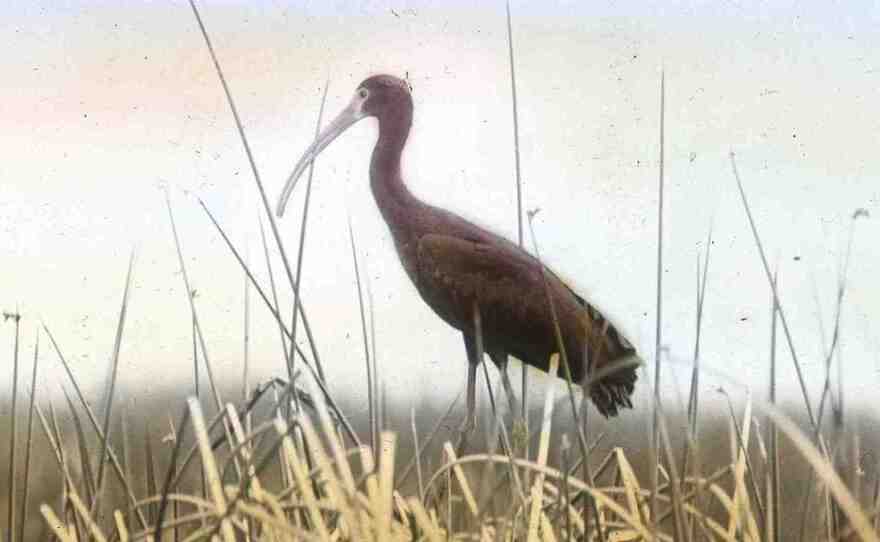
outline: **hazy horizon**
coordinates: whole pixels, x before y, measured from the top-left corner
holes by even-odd
[[[813,400],[817,402],[824,379],[823,347],[830,342],[837,286],[854,210],[864,208],[872,217],[856,223],[842,322],[841,351],[846,389],[856,400],[876,387],[880,373],[880,294],[874,278],[880,275],[880,171],[875,148],[880,121],[873,112],[880,93],[880,6],[848,3],[846,12],[817,3],[802,6],[696,3],[631,7],[512,3],[525,209],[541,208],[533,223],[543,259],[613,319],[653,364],[656,287],[659,85],[661,69],[666,77],[666,179],[662,342],[678,361],[692,358],[695,321],[695,267],[710,228],[714,232],[702,340],[703,364],[765,394],[770,340],[770,293],[730,168],[728,153],[733,150],[771,266],[779,270],[780,294]],[[188,5],[93,2],[74,2],[61,9],[52,3],[6,6],[3,11],[6,81],[0,88],[6,158],[0,171],[1,310],[23,313],[21,357],[29,363],[39,321],[47,323],[83,383],[95,394],[105,383],[130,251],[137,249],[132,296],[120,360],[120,384],[130,396],[185,386],[192,376],[190,315],[165,207],[163,187],[169,189],[211,362],[223,378],[238,382],[242,373],[245,282],[242,272],[195,199],[202,198],[269,287],[258,229],[259,196],[214,69]],[[405,155],[405,178],[415,194],[516,240],[516,222],[511,101],[504,4],[342,3],[199,3],[242,118],[272,207],[294,162],[312,139],[322,86],[330,79],[325,120],[339,112],[361,79],[380,71],[408,77],[413,87],[415,122]],[[359,265],[372,294],[379,365],[388,393],[402,400],[428,393],[446,401],[463,386],[466,364],[460,336],[430,312],[405,277],[369,190],[366,166],[377,128],[365,120],[331,145],[316,163],[303,278],[303,296],[332,391],[365,399],[363,347],[347,228],[351,218],[358,245]],[[255,292],[251,291],[250,356],[253,382],[283,372],[277,327]],[[279,226],[289,254],[295,254],[304,192],[300,186]],[[793,367],[780,334],[780,384],[788,401],[800,399]],[[42,371],[60,367],[45,335],[40,346]],[[10,367],[14,326],[7,322],[1,333]],[[665,363],[663,375],[687,376],[687,364]],[[649,382],[641,377],[635,397],[646,410]],[[46,378],[38,393],[57,392],[56,379]],[[0,377],[0,394],[9,394],[11,370]],[[272,263],[280,286],[286,283],[278,257]],[[706,390],[726,381],[708,374]],[[671,400],[684,393],[666,381]]]

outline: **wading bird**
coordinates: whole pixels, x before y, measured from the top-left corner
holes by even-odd
[[[476,330],[477,314],[485,350],[501,372],[503,385],[512,405],[514,396],[506,369],[509,354],[538,369],[547,371],[551,355],[560,351],[554,324],[555,315],[573,382],[582,383],[589,379],[588,393],[601,414],[614,417],[620,408],[632,406],[630,398],[636,379],[636,349],[591,305],[575,293],[549,269],[517,245],[450,212],[422,202],[409,191],[401,176],[401,156],[412,124],[413,104],[408,83],[394,76],[380,75],[368,78],[359,85],[350,103],[318,136],[297,163],[280,196],[276,213],[281,217],[298,178],[323,149],[355,122],[366,117],[376,117],[379,128],[378,140],[373,151],[369,171],[372,194],[390,230],[401,264],[423,299],[444,321],[462,332],[468,359],[466,431],[474,426],[476,369],[479,365]]]

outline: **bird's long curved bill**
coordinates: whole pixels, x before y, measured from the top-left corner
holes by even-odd
[[[353,101],[317,136],[315,141],[308,147],[299,160],[289,177],[282,191],[278,201],[276,213],[279,218],[283,215],[287,202],[291,195],[298,180],[307,167],[311,164],[321,151],[350,126],[365,116],[357,103]]]

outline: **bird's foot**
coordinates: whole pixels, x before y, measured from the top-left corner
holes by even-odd
[[[528,433],[528,428],[524,418],[519,415],[515,415],[512,423],[511,432],[511,438],[514,449],[519,450],[524,450],[528,441],[529,434]]]
[[[466,415],[463,420],[459,430],[460,433],[467,434],[471,433],[476,427],[476,416]]]
[[[459,442],[457,448],[457,453],[459,456],[463,455],[466,450],[468,441],[469,438],[476,428],[476,416],[466,415],[459,429]]]

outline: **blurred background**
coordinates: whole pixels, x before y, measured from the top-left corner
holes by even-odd
[[[880,10],[876,3],[689,2],[640,4],[513,1],[511,7],[518,98],[524,209],[541,209],[533,224],[542,258],[579,292],[604,310],[652,361],[655,337],[660,75],[666,76],[666,181],[663,290],[664,397],[679,407],[686,399],[695,332],[696,263],[713,231],[701,347],[705,388],[767,395],[771,295],[727,158],[734,151],[771,267],[779,271],[780,293],[812,400],[818,401],[853,214],[862,207],[876,218],[880,201],[876,104],[880,87]],[[211,362],[230,390],[240,389],[246,347],[250,364],[249,385],[285,372],[277,327],[259,297],[250,291],[249,343],[245,346],[245,277],[198,203],[202,197],[264,284],[269,284],[259,231],[260,200],[225,98],[191,11],[185,3],[10,2],[2,8],[3,81],[0,90],[3,160],[0,166],[0,308],[22,314],[21,358],[29,360],[41,321],[52,331],[89,396],[98,401],[107,379],[129,253],[137,253],[127,324],[122,339],[118,397],[133,404],[191,393],[193,342],[190,311],[176,255],[163,194],[169,192]],[[415,194],[515,240],[517,222],[511,98],[505,6],[500,2],[222,2],[200,3],[272,205],[294,163],[313,136],[323,85],[329,80],[326,120],[344,106],[362,78],[384,72],[407,78],[412,85],[416,117],[404,160],[405,179]],[[373,120],[357,124],[323,153],[316,165],[301,292],[331,390],[354,406],[366,402],[363,344],[347,225],[351,219],[363,277],[370,289],[378,368],[389,406],[405,408],[426,398],[441,410],[465,383],[465,357],[459,334],[434,316],[406,279],[368,188],[367,165],[377,129]],[[880,368],[877,329],[880,313],[878,222],[871,217],[855,224],[841,323],[840,383],[855,402],[877,387]],[[304,190],[300,186],[279,229],[290,254],[297,250]],[[40,396],[57,396],[61,366],[43,336]],[[780,395],[803,405],[787,350],[780,346]],[[643,372],[635,397],[638,410],[648,411],[650,383]],[[4,364],[10,363],[14,326],[2,326]],[[1,372],[0,394],[9,395],[12,371]],[[282,279],[279,294],[288,307],[292,295]],[[547,381],[536,374],[532,392],[540,394]],[[513,362],[510,376],[518,383],[520,365]],[[283,269],[272,249],[273,270]]]

